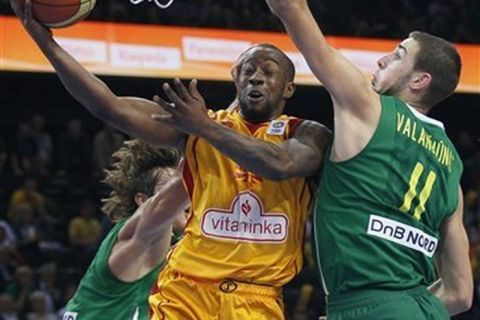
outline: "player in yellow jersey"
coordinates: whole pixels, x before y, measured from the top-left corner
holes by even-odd
[[[206,112],[204,102],[193,81],[187,90],[180,81],[175,80],[175,91],[166,83],[163,88],[171,103],[158,97],[154,98],[166,113],[154,117],[188,134],[185,150],[186,159],[184,178],[192,204],[191,219],[187,225],[184,238],[170,254],[167,265],[160,274],[157,288],[149,300],[156,319],[283,319],[283,311],[280,297],[281,289],[301,269],[304,226],[312,196],[305,178],[315,172],[319,165],[323,150],[328,141],[328,134],[320,124],[282,115],[286,101],[293,93],[294,66],[286,55],[274,46],[262,44],[247,50],[240,58],[233,73],[238,95],[238,108],[230,111]]]
[[[321,165],[324,150],[331,139],[329,131],[318,123],[289,117],[282,114],[287,101],[295,92],[293,63],[282,51],[272,45],[256,45],[242,54],[233,71],[239,106],[228,111],[208,112],[194,79],[186,89],[179,80],[175,80],[175,91],[166,83],[164,89],[171,102],[167,102],[157,97],[156,102],[134,97],[118,97],[101,81],[83,67],[56,42],[50,31],[35,21],[29,13],[22,21],[24,27],[51,63],[67,90],[93,114],[122,131],[156,146],[172,146],[184,151],[186,155],[184,178],[192,202],[191,217],[186,228],[185,236],[172,251],[166,266],[160,274],[156,291],[150,298],[154,319],[284,319],[280,289],[299,272],[302,266],[302,247],[306,217],[312,201],[312,196],[306,178],[316,173]]]

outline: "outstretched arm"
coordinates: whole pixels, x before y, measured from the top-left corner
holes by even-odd
[[[463,223],[463,200],[462,191],[459,189],[459,203],[456,212],[444,222],[441,231],[441,241],[435,257],[439,274],[441,280],[437,282],[429,288],[445,305],[450,314],[453,315],[466,311],[471,307],[473,295],[473,283],[471,267],[468,251],[469,247],[467,235]]]
[[[70,55],[53,39],[51,31],[40,24],[32,17],[31,2],[27,0],[24,12],[20,5],[21,0],[11,0],[11,4],[14,11],[21,20],[24,27],[55,69],[62,83],[73,97],[94,115],[127,134],[141,139],[152,145],[163,146],[182,147],[186,136],[168,125],[161,128],[150,118],[151,114],[159,111],[155,103],[141,98],[123,97],[118,97],[98,78],[88,71]]]
[[[132,281],[137,279],[147,273],[155,266],[159,264],[169,250],[171,237],[172,220],[185,209],[189,202],[188,197],[183,186],[182,179],[178,173],[156,194],[150,198],[139,207],[135,213],[122,228],[118,235],[117,241],[109,259],[109,266],[111,271],[118,278],[125,281]]]
[[[169,115],[154,115],[157,120],[170,124],[183,132],[203,138],[225,155],[230,158],[247,171],[252,172],[268,179],[278,181],[300,176],[306,177],[316,173],[322,162],[324,152],[331,140],[331,133],[325,126],[313,121],[305,121],[299,125],[293,137],[278,145],[243,135],[210,119],[207,114],[204,100],[197,88],[197,80],[192,80],[188,90],[178,78],[174,80],[176,92],[168,85],[163,86],[165,92],[173,103],[169,103],[157,97],[154,98]]]
[[[305,57],[308,64],[314,74],[323,84],[332,96],[336,112],[346,112],[366,122],[371,122],[375,125],[380,113],[380,103],[377,94],[371,89],[370,82],[363,73],[335,49],[328,44],[321,30],[317,24],[309,8],[306,0],[266,0],[272,12],[281,19],[289,35]]]

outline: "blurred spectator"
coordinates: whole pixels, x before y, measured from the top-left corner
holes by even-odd
[[[16,310],[12,297],[9,295],[1,292],[0,297],[0,319],[3,320],[18,320],[20,319],[16,311]]]
[[[84,265],[90,261],[94,254],[101,235],[101,225],[99,220],[95,215],[95,205],[93,201],[89,199],[85,199],[82,204],[79,215],[75,217],[70,221],[69,228],[69,235],[70,243],[74,248],[81,264]]]
[[[13,269],[19,263],[23,262],[23,258],[17,248],[17,244],[15,235],[12,228],[6,221],[0,220],[0,282],[10,280]]]
[[[45,197],[38,191],[38,187],[37,180],[32,177],[26,177],[24,180],[23,186],[13,192],[10,198],[9,204],[9,208],[7,216],[11,221],[14,221],[16,217],[15,218],[14,208],[19,205],[28,204],[31,208],[36,218],[45,219],[46,214],[45,205]]]
[[[10,251],[12,250],[16,250],[16,238],[13,230],[9,223],[7,221],[0,219],[0,248]]]
[[[3,248],[0,248],[0,292],[3,292],[5,289],[7,284],[13,281],[13,276],[16,268],[21,260],[17,261],[10,255],[8,251]]]
[[[53,312],[59,308],[62,302],[62,293],[60,289],[57,285],[57,274],[58,270],[56,263],[51,262],[43,265],[38,269],[39,275],[38,288],[46,293],[47,303],[47,309],[49,312]]]
[[[52,142],[50,135],[45,131],[45,124],[44,117],[39,114],[34,114],[31,120],[31,126],[33,134],[35,140],[38,153],[38,166],[39,174],[44,175],[48,175],[48,168],[50,164],[52,156],[53,149]]]
[[[31,265],[37,265],[41,262],[40,247],[40,243],[42,236],[42,230],[40,225],[34,217],[32,207],[28,204],[20,204],[14,207],[15,218],[13,227],[17,238],[18,248],[26,262]]]
[[[91,152],[90,141],[87,135],[83,130],[81,121],[77,119],[71,119],[67,124],[65,132],[61,135],[58,149],[60,158],[59,164],[62,172],[68,175],[80,175],[90,173],[91,167]]]
[[[15,135],[10,142],[10,152],[11,164],[14,174],[18,176],[22,176],[28,174],[36,174],[35,168],[37,159],[38,151],[33,132],[30,126],[27,122],[22,121],[19,124]]]
[[[19,311],[24,310],[28,302],[28,298],[30,294],[34,289],[34,285],[33,270],[28,266],[24,265],[16,268],[15,272],[14,281],[8,284],[7,285],[4,291],[4,293],[8,294],[13,299],[14,303],[14,308]]]
[[[57,320],[55,313],[48,311],[47,306],[47,297],[46,293],[38,290],[30,293],[29,299],[32,311],[27,314],[27,320]]]
[[[113,161],[112,154],[121,147],[124,140],[124,136],[109,125],[104,125],[100,131],[95,135],[93,144],[94,148],[93,155],[94,167],[97,176],[103,175],[103,170],[107,168]]]

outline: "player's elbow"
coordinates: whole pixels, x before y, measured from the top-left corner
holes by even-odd
[[[96,117],[100,119],[109,123],[118,124],[125,121],[122,119],[126,116],[120,113],[121,108],[115,108],[113,103],[101,101],[102,102],[98,102],[90,103],[88,108],[92,113]]]
[[[267,179],[278,182],[281,181],[288,179],[294,176],[295,166],[295,164],[289,159],[284,161],[280,161],[276,163],[270,163],[270,167],[267,174],[265,176]]]
[[[459,313],[467,311],[472,307],[473,301],[473,292],[466,290],[463,291],[465,292],[458,293],[456,297],[456,303]]]

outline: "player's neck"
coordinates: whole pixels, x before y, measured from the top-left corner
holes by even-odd
[[[426,115],[430,112],[431,108],[432,107],[426,107],[425,105],[413,102],[409,102],[404,100],[405,104],[406,103],[414,109],[420,113]]]
[[[425,115],[427,115],[431,109],[432,108],[425,105],[425,104],[420,101],[419,100],[417,96],[407,93],[403,93],[405,94],[399,94],[398,97],[403,101],[413,108],[417,111]]]

